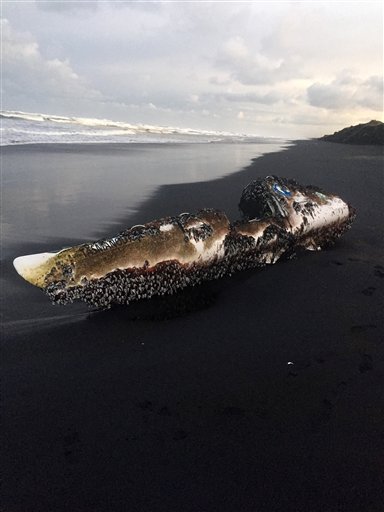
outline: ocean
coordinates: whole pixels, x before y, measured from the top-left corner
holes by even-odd
[[[70,117],[39,113],[30,113],[18,111],[2,111],[0,115],[1,125],[0,131],[1,135],[1,145],[31,144],[38,143],[203,143],[222,142],[245,143],[265,143],[276,142],[276,140],[253,135],[214,131],[198,130],[173,127],[142,124],[133,124],[105,119],[74,117]]]

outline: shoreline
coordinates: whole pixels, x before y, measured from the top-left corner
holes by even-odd
[[[294,260],[275,264],[260,271],[248,271],[192,289],[169,300],[138,303],[134,306],[86,315],[78,322],[48,320],[4,340],[2,353],[3,375],[3,427],[6,440],[3,459],[3,507],[9,512],[29,510],[64,512],[104,511],[157,512],[211,510],[234,512],[256,510],[272,512],[337,512],[380,511],[384,498],[382,464],[384,421],[382,398],[384,363],[382,199],[384,193],[382,149],[314,141],[298,141],[289,149],[257,158],[243,170],[212,181],[160,186],[136,211],[116,221],[112,230],[203,207],[223,209],[232,221],[238,217],[237,206],[243,187],[255,177],[275,174],[320,186],[350,202],[357,210],[357,220],[332,249],[301,254]],[[12,308],[33,308],[37,313],[48,298],[13,275]],[[69,305],[61,310],[71,316],[74,311]]]
[[[80,151],[90,149],[127,149],[131,147],[138,147],[143,146],[147,148],[152,147],[194,145],[198,146],[203,145],[211,145],[215,146],[226,145],[261,145],[282,145],[295,143],[294,139],[259,137],[257,141],[243,140],[238,140],[228,141],[224,140],[216,141],[191,141],[185,140],[179,141],[175,140],[157,141],[153,141],[149,142],[145,140],[139,141],[124,142],[118,141],[114,142],[84,141],[75,142],[71,141],[65,142],[25,142],[10,144],[6,144],[0,145],[0,148],[8,150],[21,148],[26,150],[30,149],[41,150],[51,150],[56,151],[62,149],[73,151],[75,149]]]
[[[344,172],[338,175],[337,169],[327,169],[328,160],[334,159],[336,165],[345,165],[345,159],[357,159],[370,163],[372,168],[380,172],[380,160],[383,156],[383,149],[376,146],[349,146],[342,144],[312,140],[296,140],[289,147],[252,159],[250,164],[241,170],[223,177],[201,182],[170,185],[163,185],[158,188],[156,193],[141,204],[137,212],[123,221],[125,227],[136,222],[145,222],[164,216],[177,214],[183,211],[183,205],[192,211],[200,208],[209,207],[220,209],[227,213],[229,218],[233,221],[239,216],[237,207],[243,188],[256,177],[271,174],[275,174],[294,179],[305,185],[312,184],[323,188],[327,191],[335,193],[353,204],[360,202],[353,185],[349,186]],[[375,199],[375,204],[379,206],[380,189],[384,184],[379,175],[379,186]],[[308,156],[312,157],[311,152],[316,160],[307,162]],[[308,165],[307,169],[301,167],[303,163]],[[372,214],[372,222],[376,216]],[[355,163],[355,170],[359,171]]]

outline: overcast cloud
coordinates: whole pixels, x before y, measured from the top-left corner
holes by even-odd
[[[195,2],[39,1],[27,3],[2,0],[2,47],[3,69],[2,94],[3,109],[88,117],[99,117],[135,123],[145,123],[289,137],[315,136],[334,131],[347,125],[383,118],[383,62],[382,45],[383,31],[381,2],[330,2],[316,1],[294,2]]]

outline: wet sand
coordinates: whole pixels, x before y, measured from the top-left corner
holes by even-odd
[[[169,299],[138,303],[132,307],[87,314],[82,308],[65,307],[59,316],[42,315],[3,335],[2,362],[2,424],[4,449],[2,459],[2,509],[8,512],[190,511],[251,512],[289,511],[320,512],[382,511],[384,500],[384,430],[383,219],[383,153],[379,147],[358,147],[306,140],[283,152],[266,155],[242,171],[211,182],[163,186],[126,219],[121,219],[121,227],[163,216],[210,206],[224,209],[233,220],[237,217],[237,204],[243,187],[253,178],[270,174],[292,177],[305,184],[310,182],[342,196],[356,207],[359,214],[351,230],[330,250],[302,253],[296,259],[210,283]],[[28,307],[36,311],[48,299],[14,275],[9,258],[5,260],[2,278],[12,285],[11,304],[14,315]]]

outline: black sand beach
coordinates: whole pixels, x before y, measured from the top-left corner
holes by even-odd
[[[2,278],[7,300],[3,305],[6,317],[16,319],[30,309],[33,320],[5,325],[2,338],[2,421],[3,439],[1,509],[7,512],[118,512],[270,512],[274,511],[329,512],[383,511],[384,503],[384,436],[383,207],[384,183],[382,147],[352,146],[316,141],[300,141],[286,151],[265,155],[240,172],[209,182],[165,186],[109,232],[164,216],[211,206],[225,210],[233,220],[238,217],[237,206],[243,186],[256,177],[274,174],[314,184],[341,196],[356,207],[358,216],[350,231],[330,250],[298,254],[296,259],[208,284],[163,301],[142,302],[130,307],[88,314],[76,306],[59,309],[48,304],[44,295],[21,280],[13,269],[11,252],[4,255]],[[45,314],[49,308],[60,313]]]

